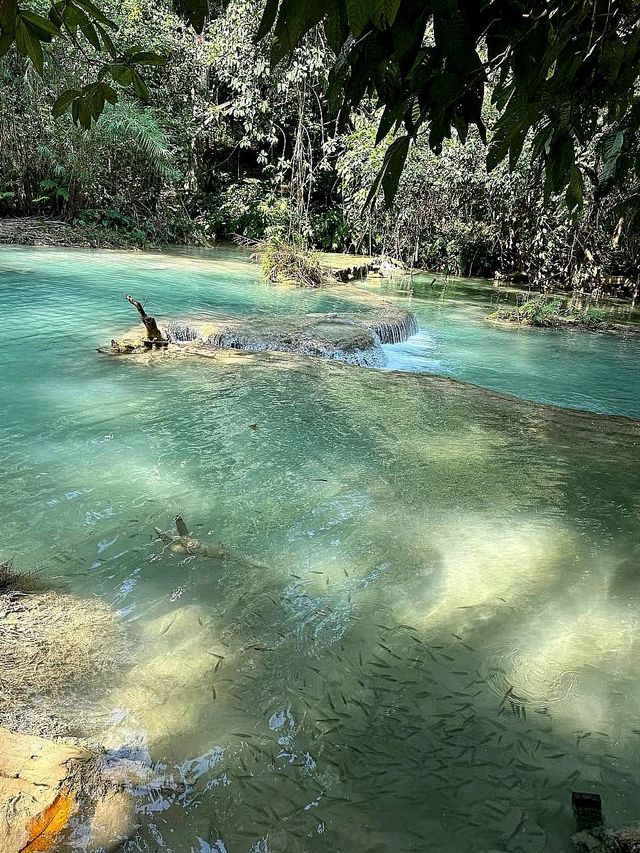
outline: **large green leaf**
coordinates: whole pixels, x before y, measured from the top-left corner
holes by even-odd
[[[24,56],[28,56],[38,73],[42,76],[44,60],[42,49],[39,39],[30,28],[27,22],[18,16],[15,23],[15,36],[16,46],[19,52]]]
[[[255,37],[256,43],[266,36],[270,32],[276,20],[277,15],[280,2],[280,0],[267,0],[259,26]]]
[[[400,5],[400,0],[384,0],[384,4],[385,18],[388,26],[392,26],[394,22],[398,12]]]
[[[167,58],[155,52],[149,51],[139,51],[131,55],[131,61],[137,64],[156,66],[166,66]]]
[[[272,49],[272,62],[276,63],[293,50],[307,32],[322,20],[326,11],[326,0],[305,0],[304,4],[296,0],[282,0],[277,19],[275,30],[276,40]]]
[[[580,209],[582,207],[584,198],[583,185],[583,179],[580,170],[574,165],[570,168],[569,181],[566,192],[565,198],[567,206],[571,211]]]
[[[600,180],[604,182],[610,181],[614,175],[617,167],[618,160],[622,151],[624,142],[624,133],[618,130],[607,134],[603,140],[602,145],[602,156],[603,166]]]
[[[552,138],[550,148],[545,161],[545,173],[544,196],[547,201],[552,194],[561,192],[570,182],[572,171],[575,166],[575,151],[572,138],[567,133],[559,133]]]
[[[26,10],[20,10],[20,17],[38,32],[42,34],[41,37],[44,40],[50,41],[52,36],[61,36],[60,29],[48,19],[36,13]]]
[[[71,0],[76,4],[82,7],[94,19],[102,24],[107,26],[117,32],[118,25],[101,11],[91,0]]]
[[[138,72],[134,70],[132,73],[132,77],[135,94],[140,99],[145,101],[149,99],[149,90],[147,85]]]
[[[8,33],[6,34],[0,34],[0,58],[2,58],[7,52],[14,42],[14,38],[13,34]]]
[[[121,63],[114,63],[106,67],[108,71],[115,82],[124,87],[130,86],[133,81],[133,71],[129,66]]]
[[[81,23],[80,28],[85,37],[94,48],[100,52],[102,45],[97,32],[93,24],[89,20],[85,23]]]
[[[117,51],[113,41],[110,35],[102,25],[96,22],[95,27],[102,40],[102,44],[113,60],[117,58]]]
[[[53,116],[57,118],[67,111],[67,110],[75,99],[80,96],[81,92],[77,89],[70,89],[63,92],[56,100],[53,105],[52,110]]]
[[[0,3],[0,28],[5,35],[11,35],[13,38],[17,9],[17,4],[16,0],[3,0]]]
[[[370,21],[369,5],[372,0],[345,0],[348,23],[354,36],[359,36]]]
[[[390,207],[395,196],[409,149],[411,140],[409,136],[401,136],[393,141],[385,153],[382,166],[377,175],[365,202],[365,206],[369,205],[374,199],[382,185],[386,207]]]

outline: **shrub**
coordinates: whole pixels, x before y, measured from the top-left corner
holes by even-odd
[[[541,295],[528,297],[514,306],[504,306],[499,308],[492,314],[491,318],[525,325],[541,327],[577,327],[594,330],[607,328],[606,313],[601,309],[591,306],[581,308],[568,305],[560,298]]]
[[[280,237],[274,236],[264,243],[259,244],[258,252],[264,277],[270,282],[291,283],[305,287],[316,288],[327,282],[330,278],[320,264],[318,257],[298,241],[290,242]]]

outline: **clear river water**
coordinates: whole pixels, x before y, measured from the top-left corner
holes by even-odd
[[[609,824],[640,819],[640,337],[504,328],[486,322],[497,292],[488,283],[421,279],[312,292],[267,286],[244,255],[227,249],[175,255],[2,247],[0,251],[0,513],[3,531],[0,554],[81,596],[98,596],[113,606],[129,632],[129,660],[118,677],[68,698],[69,732],[104,744],[117,755],[141,758],[153,765],[153,777],[134,788],[139,829],[125,850],[226,853],[428,851],[432,853],[567,852],[572,831],[571,790],[599,791]],[[288,355],[229,352],[210,359],[112,358],[95,352],[138,320],[125,292],[144,300],[149,314],[221,316],[369,309],[374,293],[417,314],[420,334],[387,349],[387,370],[376,370]],[[237,560],[174,553],[154,539],[154,526],[169,531],[178,512],[202,541],[223,542]]]

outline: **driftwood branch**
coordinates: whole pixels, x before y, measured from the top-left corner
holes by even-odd
[[[164,339],[157,325],[155,318],[148,315],[140,302],[129,295],[126,295],[126,299],[136,308],[147,331],[148,341],[163,341]]]

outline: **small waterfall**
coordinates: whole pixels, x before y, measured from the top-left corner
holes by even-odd
[[[395,344],[403,342],[413,335],[417,334],[419,330],[419,326],[415,316],[407,312],[402,312],[396,315],[391,316],[384,321],[376,323],[368,323],[365,319],[361,324],[376,335],[382,344]]]
[[[190,325],[186,322],[177,320],[178,321],[171,321],[167,326],[165,331],[167,336],[171,342],[176,343],[188,342],[196,340],[200,338],[200,334],[196,327]]]

